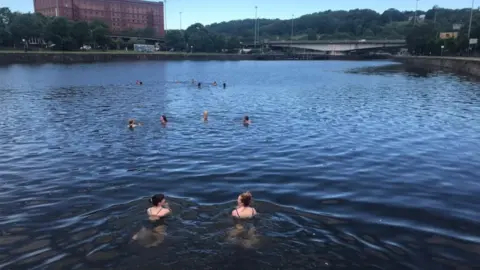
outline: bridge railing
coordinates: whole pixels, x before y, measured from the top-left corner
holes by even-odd
[[[406,44],[406,40],[296,40],[292,41],[286,40],[280,40],[278,41],[265,41],[265,44],[276,44],[280,45],[297,44]]]

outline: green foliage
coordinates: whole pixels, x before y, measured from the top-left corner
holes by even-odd
[[[308,40],[316,40],[318,39],[316,31],[311,28],[307,30],[307,34]]]

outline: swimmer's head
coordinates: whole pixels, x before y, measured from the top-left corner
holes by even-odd
[[[168,122],[168,121],[165,115],[163,115],[162,114],[161,119],[163,122]]]
[[[251,193],[247,191],[239,195],[237,201],[238,205],[240,206],[249,207],[252,201],[252,195]]]
[[[157,194],[153,196],[149,199],[149,201],[150,203],[155,206],[160,206],[164,204],[165,204],[165,196],[162,194]]]
[[[133,125],[134,124],[134,120],[132,119],[129,120],[129,125]]]
[[[208,117],[208,111],[204,111],[203,113],[203,117],[205,121]]]
[[[244,117],[244,121],[249,121],[249,116],[247,115],[245,116]]]

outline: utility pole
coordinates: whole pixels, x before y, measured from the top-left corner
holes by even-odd
[[[255,23],[254,28],[254,47],[256,50],[257,44],[257,14],[258,8],[259,7],[255,6],[255,20],[254,25]]]
[[[180,18],[180,30],[184,30],[182,28],[182,12],[179,12]]]
[[[167,32],[167,0],[164,0],[164,21],[165,35]]]
[[[418,4],[418,1],[420,0],[416,0],[416,5],[414,17],[414,25],[416,25],[417,19]]]
[[[293,48],[292,48],[294,30],[294,14],[292,14],[291,27],[291,32],[290,45],[290,49],[293,55]]]
[[[471,9],[469,25],[468,32],[468,43],[469,41],[468,46],[469,52],[470,54],[470,42],[471,30],[472,24],[473,12],[474,4],[474,0],[472,0],[472,5]]]
[[[434,13],[434,27],[436,24],[437,14],[437,10],[439,7],[440,6],[436,5],[433,7]]]

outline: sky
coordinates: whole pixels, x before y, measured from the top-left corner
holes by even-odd
[[[416,0],[316,0],[299,0],[295,1],[289,0],[167,0],[166,7],[166,29],[179,29],[180,25],[184,29],[190,25],[197,22],[204,24],[233,20],[251,18],[255,18],[255,6],[258,6],[258,18],[270,18],[291,19],[293,14],[296,17],[315,12],[327,10],[346,10],[358,8],[367,8],[382,12],[389,8],[395,8],[401,10],[415,10]],[[472,4],[472,0],[418,0],[418,10],[427,10],[436,5],[445,8],[470,8]],[[33,12],[33,0],[0,0],[0,7],[9,7],[12,11]]]

